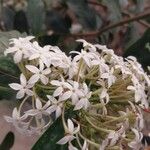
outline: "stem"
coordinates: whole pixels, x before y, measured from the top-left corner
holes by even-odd
[[[77,75],[77,77],[76,81],[79,82],[80,74],[81,69],[83,65],[83,59],[80,59],[79,63],[79,67]]]
[[[97,148],[101,147],[100,146],[100,145],[88,139],[81,134],[81,132],[78,133],[80,137],[84,140],[85,140],[90,144]]]
[[[68,128],[65,122],[64,111],[65,113],[65,105],[62,109],[62,121],[64,128],[65,132],[68,133]]]
[[[18,65],[18,66],[20,70],[24,75],[25,76],[27,77],[26,71],[24,66],[23,63],[24,62],[20,62]]]
[[[100,93],[101,89],[97,89],[96,91],[92,92],[92,95],[95,95]]]
[[[79,139],[78,133],[77,135],[76,133],[76,138],[79,146],[82,150],[82,145]]]
[[[102,132],[109,133],[112,131],[114,130],[109,130],[102,128],[98,127],[92,123],[88,117],[86,115],[85,118],[90,125],[97,130]]]
[[[30,96],[26,96],[22,102],[21,103],[19,107],[18,112],[20,113],[23,105],[25,102],[29,97]]]
[[[118,117],[108,116],[109,115],[105,116],[100,114],[90,113],[88,113],[89,116],[95,117],[99,117],[104,118],[105,117],[107,119],[116,119]]]
[[[35,85],[41,88],[48,89],[57,89],[55,87],[42,85],[38,84]]]

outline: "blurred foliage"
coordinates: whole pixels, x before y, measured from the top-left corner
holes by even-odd
[[[124,57],[130,56],[131,55],[135,56],[142,65],[144,69],[147,69],[147,66],[150,66],[150,52],[148,47],[147,46],[148,44],[146,43],[150,43],[150,29],[148,29],[141,38],[137,41],[131,46],[127,49],[124,55]]]
[[[62,49],[67,49],[67,53],[71,50],[78,50],[79,45],[74,42],[76,38],[81,38],[85,39],[90,42],[94,42],[104,44],[113,49],[114,49],[116,54],[125,56],[129,55],[135,55],[142,64],[144,61],[144,67],[149,66],[148,59],[149,57],[148,52],[142,54],[141,53],[142,48],[146,50],[143,46],[139,48],[132,46],[141,36],[144,31],[150,26],[147,21],[143,19],[144,23],[137,21],[118,26],[117,28],[113,28],[99,34],[92,35],[91,33],[97,31],[102,30],[106,27],[115,23],[118,23],[123,20],[128,18],[133,17],[147,9],[148,5],[148,2],[143,0],[75,0],[32,0],[3,0],[0,4],[1,4],[0,15],[0,55],[3,55],[3,51],[9,46],[9,39],[14,38],[22,37],[28,34],[34,34],[38,40],[41,46],[49,44],[58,46]],[[8,86],[4,86],[4,83],[8,84],[10,82],[14,80],[10,75],[18,77],[18,70],[16,66],[11,62],[11,58],[5,58],[9,60],[4,60],[4,58],[0,57],[0,76],[4,80],[0,82],[2,91],[7,91]],[[136,54],[133,49],[139,50]],[[124,55],[124,53],[127,49],[127,51]],[[12,66],[8,66],[11,64]],[[9,77],[7,76],[9,73]]]
[[[103,29],[104,27],[113,23],[116,23],[128,17],[133,16],[139,13],[143,12],[148,3],[147,1],[141,0],[75,0],[77,1],[71,0],[24,0],[3,0],[1,12],[1,29],[5,31],[15,29],[21,32],[25,32],[29,34],[34,34],[39,38],[41,45],[48,44],[62,45],[64,42],[63,46],[67,46],[66,41],[73,43],[68,34],[73,32],[73,34],[86,33]],[[136,41],[139,37],[139,32],[137,28],[137,23],[130,24],[109,30],[102,34],[97,36],[92,36],[88,37],[84,36],[82,38],[85,38],[90,41],[95,42],[99,42],[107,45],[113,48],[118,52],[115,53],[121,54],[117,51],[123,51],[123,49],[128,47]],[[146,28],[143,25],[144,31]],[[81,38],[77,36],[76,36],[75,38]],[[114,35],[117,34],[118,36]],[[117,44],[120,43],[120,45]]]

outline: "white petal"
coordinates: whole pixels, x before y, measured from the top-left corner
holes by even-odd
[[[61,93],[62,95],[63,89],[62,87],[59,87],[54,91],[53,96],[55,97],[59,96]]]
[[[18,50],[19,49],[13,48],[15,47],[11,47],[9,48],[4,51],[4,53],[5,57],[8,53],[12,53]]]
[[[132,90],[135,91],[135,87],[133,86],[128,86],[127,88],[128,90]]]
[[[26,78],[23,74],[23,72],[20,76],[20,79],[21,85],[25,87],[27,82],[26,79]]]
[[[71,91],[68,91],[66,92],[60,97],[61,101],[67,100],[67,99],[71,97],[72,93]]]
[[[68,129],[71,135],[73,133],[74,129],[74,125],[71,119],[68,119],[67,121]]]
[[[84,102],[86,102],[82,99],[80,100],[79,100],[75,106],[74,110],[78,110],[82,108],[84,106]]]
[[[33,91],[32,91],[28,89],[26,89],[26,94],[30,96],[32,96],[34,94]]]
[[[20,99],[24,97],[25,93],[24,89],[23,89],[19,91],[16,96],[17,99]]]
[[[39,79],[40,78],[38,74],[35,74],[29,79],[28,83],[31,84],[31,85],[36,83]]]
[[[73,106],[74,105],[78,102],[79,98],[77,94],[73,93],[71,97],[72,101]]]
[[[26,67],[30,72],[35,73],[39,73],[39,69],[36,67],[32,65],[26,65]]]
[[[42,74],[47,75],[51,73],[51,72],[50,68],[46,68],[46,69],[42,71]]]
[[[55,110],[56,112],[57,106],[55,105],[53,105],[49,107],[46,111],[47,112],[50,114],[54,112]]]
[[[39,56],[39,53],[36,53],[32,55],[29,57],[29,60],[33,60],[34,59],[39,58],[40,54]]]
[[[23,86],[17,83],[12,83],[8,85],[10,86],[10,87],[15,90],[20,90],[22,87]]]
[[[42,75],[40,75],[40,79],[41,81],[44,85],[48,84],[48,78],[46,76]]]
[[[15,63],[19,63],[21,61],[22,57],[22,52],[20,50],[16,52],[14,56],[14,61]]]
[[[74,137],[70,135],[68,135],[64,137],[57,142],[57,144],[59,144],[63,145],[70,141],[74,139]]]
[[[52,80],[50,83],[53,85],[58,86],[60,86],[60,81],[56,80]]]
[[[43,71],[44,67],[44,65],[42,61],[40,61],[39,64],[39,70],[42,71]]]
[[[49,99],[43,107],[43,109],[47,109],[50,105],[51,103]]]
[[[56,110],[56,118],[57,118],[61,115],[62,111],[61,107],[58,106]]]
[[[42,108],[42,104],[40,100],[38,99],[40,98],[36,98],[36,108],[40,110]]]
[[[16,107],[13,109],[12,116],[14,119],[18,119],[19,117],[19,115]]]
[[[13,119],[12,118],[8,116],[4,116],[4,118],[7,122],[12,123],[13,121]]]
[[[40,111],[36,109],[32,109],[27,111],[24,113],[28,116],[36,116],[39,112]]]

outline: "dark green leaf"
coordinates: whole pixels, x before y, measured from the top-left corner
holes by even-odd
[[[64,131],[62,123],[61,118],[58,118],[46,131],[35,144],[32,148],[32,150],[65,150],[67,149],[66,145],[61,146],[57,144],[56,144],[64,135]]]
[[[17,66],[13,62],[11,59],[11,58],[6,57],[2,56],[0,56],[0,99],[12,99],[16,92],[9,87],[8,84],[13,82],[17,82],[19,80],[19,76],[20,72]]]
[[[8,132],[1,144],[0,146],[0,150],[10,150],[14,143],[15,138],[13,133],[12,132]]]
[[[20,72],[17,66],[11,59],[12,58],[1,56],[0,57],[0,73],[3,73],[4,71],[5,75],[12,76],[14,76],[16,78],[19,76]]]
[[[150,43],[150,30],[149,28],[139,40],[138,40],[125,51],[124,57],[131,56],[129,55],[135,56],[145,69],[146,69],[147,66],[150,66],[150,52],[146,45],[148,44],[146,43]]]

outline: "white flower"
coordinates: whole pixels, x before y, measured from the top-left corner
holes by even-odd
[[[23,132],[27,127],[28,123],[24,122],[27,117],[27,115],[26,114],[22,116],[20,116],[20,112],[18,111],[16,107],[13,109],[12,116],[13,117],[5,116],[4,115],[5,120],[10,123],[11,123],[15,126],[18,131]]]
[[[75,105],[74,110],[78,110],[82,108],[87,109],[90,105],[89,99],[91,96],[92,92],[90,92],[87,85],[85,84],[87,83],[83,83],[83,89],[82,90],[83,94],[81,98],[79,100]]]
[[[48,109],[50,105],[50,101],[47,101],[45,105],[43,106],[42,107],[42,103],[39,98],[36,98],[35,103],[35,108],[33,109],[31,109],[25,112],[25,114],[29,116],[29,115],[32,116],[39,116],[40,119],[42,116],[42,114],[47,115],[51,114],[51,111],[50,113]]]
[[[61,114],[62,112],[63,103],[58,100],[56,100],[53,96],[47,95],[47,97],[51,103],[51,104],[47,111],[51,114],[51,113],[55,112],[55,115],[57,119]]]
[[[141,86],[141,85],[136,83],[136,84],[132,86],[133,85],[131,85],[127,87],[127,90],[133,91],[134,92],[134,96],[135,100],[136,103],[141,102],[141,105],[143,105],[143,107],[148,108],[147,96],[146,96],[144,88],[143,90],[143,86]]]
[[[11,39],[10,45],[11,43],[13,46],[7,49],[4,53],[6,55],[10,53],[14,53],[14,57],[13,58],[15,63],[19,63],[23,58],[23,57],[27,57],[26,56],[29,52],[29,48],[32,43],[29,41],[31,40],[35,37],[31,36],[27,36],[29,37],[16,39]]]
[[[86,48],[87,48],[91,51],[95,51],[94,52],[96,51],[96,47],[92,44],[82,39],[79,39],[75,41],[83,43],[83,47]]]
[[[23,98],[26,93],[27,95],[32,96],[33,94],[33,93],[29,88],[33,87],[33,85],[28,83],[24,75],[22,73],[20,76],[20,80],[21,84],[16,83],[12,83],[8,85],[13,89],[18,91],[16,97],[18,99],[19,99]]]
[[[39,59],[39,63],[41,61],[43,63],[48,67],[50,66],[50,58],[52,57],[52,53],[50,51],[51,46],[47,45],[47,46],[42,47],[35,41],[32,46],[33,46],[32,54],[29,58],[29,60],[38,59]]]
[[[61,139],[57,142],[57,144],[61,144],[62,145],[67,143],[68,142],[72,141],[74,138],[75,140],[75,138],[74,134],[78,133],[80,129],[80,126],[79,125],[76,127],[75,128],[73,123],[69,118],[67,121],[67,127],[68,127],[66,132],[66,136]]]
[[[116,131],[114,131],[112,130],[108,135],[106,139],[102,141],[102,145],[101,145],[99,150],[105,150],[105,148],[109,145],[110,146],[114,146],[118,141],[121,137],[125,137],[125,127],[124,126],[120,126],[120,129]]]
[[[78,102],[79,98],[83,96],[83,93],[79,86],[79,83],[75,81],[69,80],[68,82],[72,85],[69,89],[68,87],[68,91],[70,91],[70,97],[72,101],[73,106],[74,105]]]
[[[91,67],[92,63],[91,64],[92,60],[97,59],[98,56],[94,53],[90,52],[88,52],[82,49],[81,52],[73,51],[69,52],[72,53],[74,53],[79,54],[75,56],[73,60],[77,62],[78,61],[82,59],[84,60],[85,64],[89,67]]]
[[[136,129],[134,128],[132,128],[132,132],[133,131],[135,135],[135,139],[128,144],[129,147],[133,149],[131,150],[140,150],[142,146],[142,143],[141,143],[143,136],[143,134]]]
[[[63,78],[61,76],[61,80],[63,81],[56,80],[52,80],[50,83],[53,85],[59,87],[54,91],[53,96],[56,97],[60,95],[61,95],[61,100],[65,100],[69,98],[71,95],[70,96],[70,91],[68,91],[64,92],[65,89],[71,89],[72,87],[69,83],[65,82]]]
[[[44,64],[41,62],[39,66],[39,69],[36,67],[32,65],[26,65],[26,67],[30,72],[34,73],[33,77],[32,75],[28,82],[32,84],[35,84],[40,78],[41,82],[45,85],[48,84],[48,78],[45,76],[47,75],[51,73],[51,72],[50,68],[48,68],[44,69]]]
[[[111,70],[107,73],[103,73],[101,76],[102,79],[107,79],[108,84],[108,88],[113,84],[115,83],[116,79],[116,77],[112,74],[114,73],[114,69],[112,67]]]

